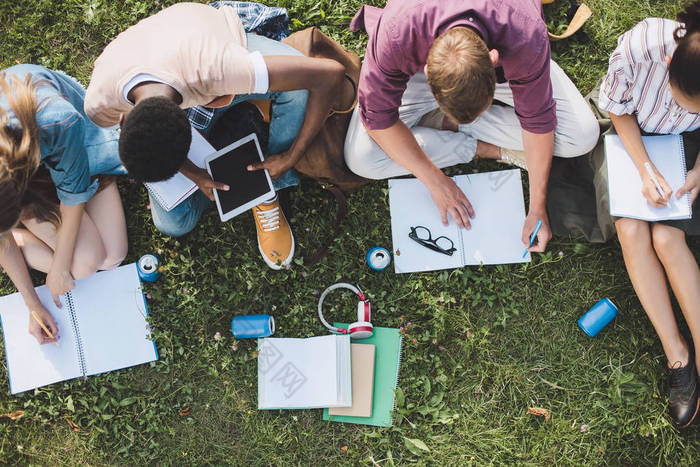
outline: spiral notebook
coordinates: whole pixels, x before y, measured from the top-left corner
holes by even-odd
[[[475,210],[475,216],[471,221],[471,229],[467,230],[459,227],[450,215],[447,227],[442,224],[440,214],[426,186],[419,180],[414,178],[389,180],[389,196],[395,273],[404,273],[430,271],[462,267],[470,265],[515,263],[530,262],[530,254],[523,255],[526,246],[520,241],[525,218],[525,207],[520,169],[511,169],[498,171],[455,176],[451,178],[466,195]],[[449,255],[433,251],[409,238],[411,227],[422,226],[428,228],[433,239],[443,236],[450,239],[456,251]]]
[[[343,415],[332,415],[329,409],[324,409],[322,419],[331,421],[384,427],[393,426],[393,413],[395,406],[395,392],[398,385],[399,370],[401,362],[402,342],[402,336],[398,328],[374,327],[374,333],[372,337],[356,341],[375,346],[375,359],[371,416],[366,417]],[[334,323],[335,327],[347,328],[348,324],[344,323]]]
[[[150,193],[166,211],[170,211],[194,193],[198,188],[194,182],[180,172],[176,172],[174,176],[164,181],[144,183]],[[195,129],[191,127],[192,136],[192,140],[187,158],[198,167],[205,169],[205,162],[206,157],[216,152],[209,142]]]
[[[649,204],[641,193],[642,181],[639,172],[618,135],[605,135],[605,146],[608,176],[610,211],[612,216],[633,218],[650,221],[689,219],[693,216],[689,193],[677,200],[675,193],[685,183],[686,173],[686,165],[683,141],[681,135],[647,136],[642,137],[643,142],[651,161],[669,184],[673,191],[667,206],[660,208],[656,208]]]
[[[60,297],[63,308],[56,307],[47,286],[36,287],[36,291],[42,304],[53,316],[58,326],[60,347],[52,343],[41,345],[27,331],[30,317],[21,295],[17,293],[0,297],[0,315],[11,393],[18,393],[65,380],[93,375],[158,360],[155,342],[150,339],[150,328],[146,320],[147,312],[135,263],[109,271],[99,272],[86,279],[76,281],[74,290]]]

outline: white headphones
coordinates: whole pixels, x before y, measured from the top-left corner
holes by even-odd
[[[321,295],[318,304],[318,314],[321,321],[331,332],[342,334],[349,334],[352,339],[362,339],[371,337],[373,334],[373,326],[371,323],[371,310],[369,301],[359,288],[347,283],[337,283],[327,288]],[[331,326],[324,318],[322,312],[322,305],[325,297],[330,291],[342,288],[348,289],[355,293],[360,299],[357,308],[357,321],[349,325],[348,329],[344,329]]]

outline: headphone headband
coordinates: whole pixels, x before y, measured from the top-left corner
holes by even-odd
[[[330,286],[324,290],[319,299],[317,310],[318,311],[318,315],[322,323],[327,328],[332,332],[343,334],[348,334],[348,329],[339,328],[332,326],[325,320],[322,311],[322,304],[327,294],[334,290],[343,288],[350,290],[356,294],[360,299],[362,301],[366,303],[367,299],[361,290],[351,284],[340,282],[342,283],[337,283]]]

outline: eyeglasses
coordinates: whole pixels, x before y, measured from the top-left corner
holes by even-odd
[[[408,233],[408,237],[421,245],[434,251],[440,253],[450,256],[456,251],[453,241],[447,237],[441,236],[433,239],[430,230],[423,226],[417,226],[409,228],[412,230]]]

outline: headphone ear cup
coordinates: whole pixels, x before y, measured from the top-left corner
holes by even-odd
[[[366,321],[359,321],[351,324],[348,328],[351,339],[363,339],[367,338],[372,337],[373,333],[373,326],[370,322]]]
[[[368,300],[358,302],[357,315],[357,322],[371,322],[371,306],[369,300]]]

